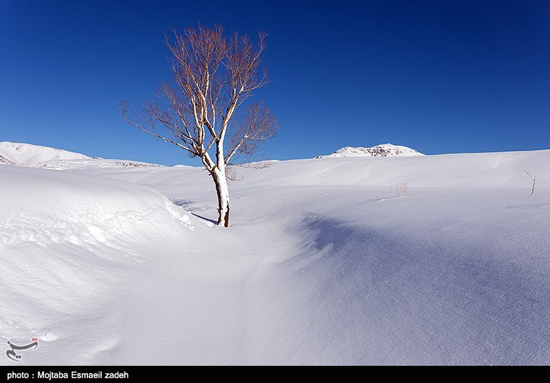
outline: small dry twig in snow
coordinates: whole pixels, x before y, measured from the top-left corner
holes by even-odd
[[[400,183],[396,185],[394,189],[398,197],[402,197],[407,195],[407,193],[408,183],[406,182],[402,183]]]
[[[528,170],[525,170],[526,174],[533,180],[533,183],[531,192],[531,196],[534,196],[535,191],[536,177],[535,175],[534,177],[530,175],[527,171]]]

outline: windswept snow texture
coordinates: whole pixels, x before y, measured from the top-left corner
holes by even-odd
[[[550,284],[550,151],[399,157],[329,158],[274,162],[266,169],[238,169],[231,185],[232,225],[228,230],[211,224],[216,217],[215,189],[205,171],[196,167],[96,167],[92,162],[61,171],[0,165],[0,308],[0,339],[23,344],[35,335],[40,339],[38,350],[21,352],[23,364],[285,364],[443,364],[548,364],[550,360]],[[406,196],[398,197],[396,184],[408,184]],[[525,171],[538,178],[534,197],[530,197],[532,181]],[[15,364],[4,356],[0,364]]]
[[[3,158],[13,164],[34,167],[43,166],[48,163],[53,161],[72,160],[90,159],[90,157],[81,154],[58,149],[28,144],[24,144],[8,142],[0,142],[0,160]]]
[[[424,154],[405,146],[394,145],[389,143],[387,144],[383,144],[368,148],[362,147],[344,147],[327,156],[318,156],[315,158],[336,157],[354,157],[373,156],[377,157],[400,156],[423,156]]]
[[[37,364],[81,364],[94,363],[100,360],[116,362],[108,356],[119,347],[125,317],[129,314],[127,298],[139,272],[139,265],[147,261],[138,247],[145,244],[152,246],[165,231],[177,236],[180,244],[191,243],[190,233],[194,229],[189,216],[183,209],[174,205],[164,196],[148,188],[108,179],[83,177],[50,170],[10,166],[2,166],[0,172],[0,277],[0,337],[5,345],[8,340],[15,344],[22,345],[30,343],[31,335],[39,339],[40,346],[35,352],[29,351],[22,359]],[[11,360],[2,357],[0,363],[5,364]]]

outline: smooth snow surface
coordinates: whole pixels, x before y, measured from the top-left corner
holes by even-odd
[[[231,228],[215,227],[216,207],[214,186],[204,170],[191,167],[131,167],[99,166],[97,161],[69,161],[55,170],[0,165],[0,339],[25,344],[33,335],[40,339],[38,349],[23,352],[22,364],[546,364],[550,363],[550,284],[550,151],[404,157],[329,158],[274,162],[266,169],[236,169],[238,181],[231,182]],[[524,171],[537,177],[535,196],[530,197],[532,181]],[[398,197],[401,185],[407,184],[406,195]],[[0,364],[15,364],[4,356]]]

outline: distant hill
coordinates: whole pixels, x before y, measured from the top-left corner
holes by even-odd
[[[75,160],[91,159],[91,157],[81,154],[54,148],[21,143],[4,142],[0,142],[0,163],[14,164],[33,167],[42,166],[52,161]]]
[[[161,165],[152,164],[135,161],[124,160],[106,159],[95,157],[91,157],[78,153],[55,148],[22,143],[0,142],[0,164],[15,165],[31,167],[46,167],[55,169],[84,168],[90,167],[95,168],[150,167],[156,167]]]
[[[378,157],[401,156],[423,156],[424,154],[405,146],[394,145],[388,143],[367,148],[363,147],[344,147],[329,155],[321,155],[314,158],[339,157],[357,157],[374,156]]]

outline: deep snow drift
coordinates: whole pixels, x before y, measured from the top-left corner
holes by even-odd
[[[215,192],[206,173],[198,167],[130,167],[100,166],[101,161],[69,161],[55,170],[0,165],[0,284],[0,339],[23,343],[35,335],[40,339],[38,350],[23,353],[22,363],[33,364],[547,364],[550,360],[550,312],[548,279],[550,275],[550,151],[404,157],[329,158],[274,162],[266,169],[237,169],[237,181],[231,183],[232,227],[225,229],[211,225],[216,216]],[[535,196],[530,197],[532,181],[525,172],[537,177]],[[4,357],[2,364],[15,363]]]

